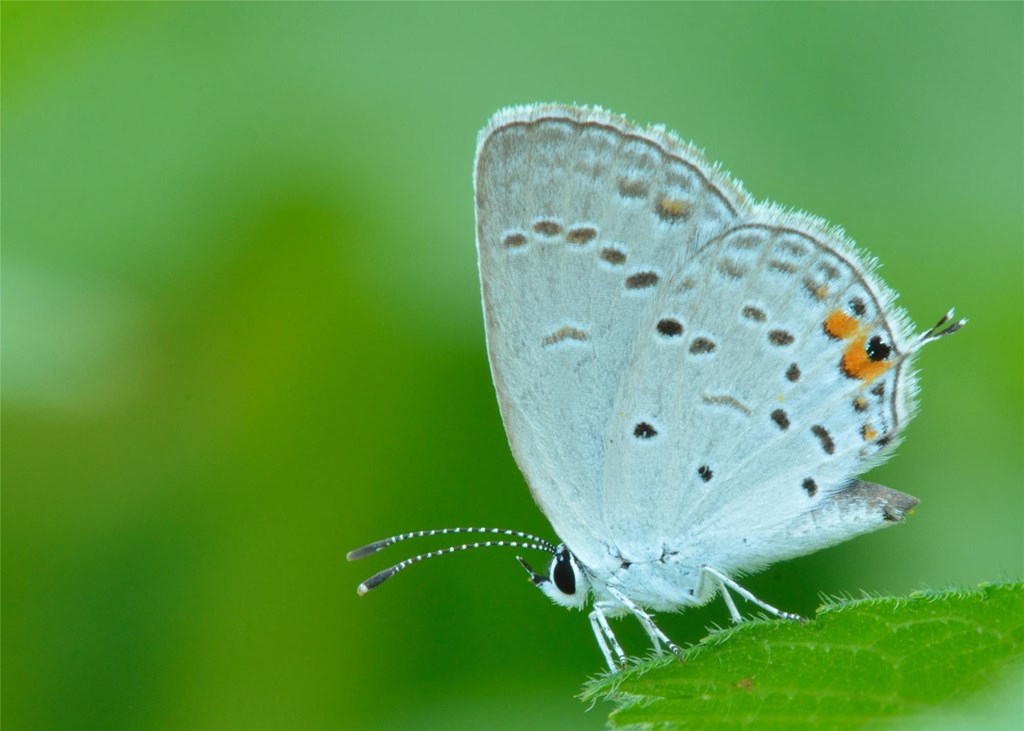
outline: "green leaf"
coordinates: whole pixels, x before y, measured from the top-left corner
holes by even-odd
[[[997,690],[1014,677],[1019,681],[1024,660],[1024,583],[984,585],[973,591],[915,593],[906,598],[873,598],[832,603],[820,608],[815,619],[804,624],[779,620],[750,621],[726,630],[716,631],[686,652],[684,664],[669,655],[590,681],[583,693],[584,701],[610,700],[618,706],[609,716],[612,729],[736,728],[849,729],[878,726],[956,704],[983,691]]]

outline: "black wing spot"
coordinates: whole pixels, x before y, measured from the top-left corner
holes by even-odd
[[[868,342],[866,350],[869,359],[873,362],[884,361],[890,357],[892,350],[891,346],[885,343],[880,336],[874,336]]]
[[[657,435],[658,433],[651,424],[644,422],[640,422],[634,427],[633,434],[636,438],[645,439],[649,439]]]
[[[745,318],[753,321],[762,322],[766,321],[767,317],[765,312],[761,309],[747,304],[741,311],[742,316]]]
[[[628,276],[625,281],[626,288],[632,290],[649,288],[654,286],[659,282],[659,277],[657,273],[652,271],[646,271],[633,274]]]
[[[808,496],[813,497],[816,493],[818,488],[816,483],[813,479],[809,477],[803,480],[802,485],[803,489],[807,492]]]
[[[613,247],[606,247],[601,250],[599,257],[608,264],[617,265],[621,265],[625,263],[626,259],[626,254],[622,251]]]
[[[710,339],[702,337],[698,337],[693,340],[688,351],[694,355],[711,353],[717,348],[716,344]]]
[[[704,482],[709,482],[713,476],[713,472],[710,467],[706,465],[703,465],[698,468],[698,473]]]
[[[545,236],[558,236],[562,231],[562,226],[555,221],[547,220],[542,220],[534,224],[533,228],[535,232]]]
[[[571,244],[578,245],[584,245],[589,243],[597,237],[598,233],[596,229],[592,227],[579,227],[568,231],[566,235],[566,241]]]
[[[790,425],[790,422],[787,413],[781,409],[776,409],[771,414],[771,419],[780,429],[784,431],[788,429]]]
[[[658,333],[667,337],[676,337],[682,335],[683,331],[683,326],[679,321],[673,318],[665,318],[658,321],[656,328]]]
[[[830,434],[826,428],[820,425],[813,425],[811,428],[812,433],[817,437],[823,450],[827,454],[832,455],[835,450],[835,444]]]

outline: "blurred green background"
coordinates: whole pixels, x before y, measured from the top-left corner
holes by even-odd
[[[551,606],[526,580],[510,552],[480,551],[417,567],[366,598],[355,597],[357,582],[413,549],[412,543],[354,565],[345,561],[346,550],[397,531],[468,524],[509,526],[555,537],[528,494],[507,447],[487,370],[475,259],[471,175],[476,132],[499,106],[544,100],[601,104],[643,123],[663,123],[702,146],[760,196],[811,211],[839,224],[883,263],[882,275],[922,327],[954,304],[972,323],[921,357],[923,406],[896,458],[871,476],[923,501],[909,524],[768,570],[747,582],[764,599],[810,615],[822,593],[905,592],[1024,575],[1024,327],[1024,4],[774,5],[515,5],[29,4],[2,4],[3,442],[2,578],[4,727],[11,729],[599,729],[607,708],[586,709],[572,696],[603,665],[585,616]],[[661,622],[675,640],[691,642],[728,615],[719,602]],[[635,622],[618,622],[620,638],[636,654],[647,644]]]

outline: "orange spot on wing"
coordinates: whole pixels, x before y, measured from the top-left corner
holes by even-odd
[[[827,316],[824,322],[824,329],[827,334],[836,339],[846,339],[856,334],[860,326],[859,321],[855,318],[841,310],[835,310]]]
[[[660,218],[667,221],[676,221],[689,216],[692,210],[692,204],[686,200],[663,197],[658,202],[656,211]]]
[[[842,360],[842,369],[849,376],[866,382],[870,382],[887,371],[892,366],[892,361],[887,360],[871,361],[866,350],[866,336],[862,334],[851,340],[845,349]]]
[[[878,432],[872,428],[870,424],[864,423],[862,430],[862,436],[865,441],[871,441],[877,436]]]
[[[824,333],[835,339],[846,341],[840,366],[846,375],[868,383],[885,373],[892,365],[894,361],[887,359],[871,360],[867,350],[867,337],[859,320],[855,317],[842,310],[835,310],[828,315],[823,324]],[[855,407],[861,410],[866,403],[855,401]],[[878,353],[876,348],[876,358]]]

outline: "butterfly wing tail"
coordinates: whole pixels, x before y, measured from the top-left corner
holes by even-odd
[[[851,509],[863,511],[868,519],[879,524],[875,527],[882,527],[887,523],[902,522],[918,503],[918,499],[908,494],[894,490],[879,484],[858,480],[854,480],[824,503],[821,509],[828,510],[847,510]]]
[[[759,540],[734,545],[725,570],[744,573],[757,570],[773,563],[798,557],[844,542],[854,537],[902,522],[918,503],[918,498],[875,483],[854,480],[828,495],[812,509],[786,522],[770,527],[765,526],[759,532]]]

